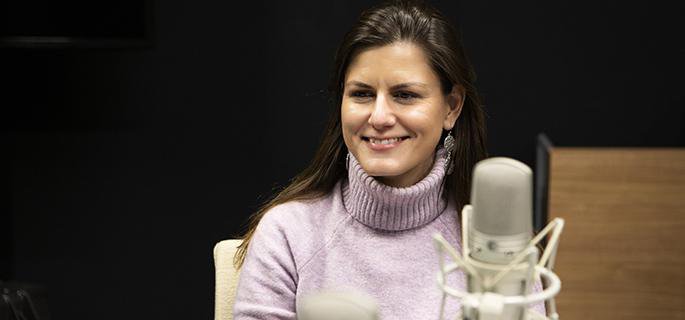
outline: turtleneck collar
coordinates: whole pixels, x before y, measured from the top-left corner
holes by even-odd
[[[440,148],[436,153],[432,169],[426,177],[410,187],[400,188],[385,185],[367,174],[354,156],[350,154],[348,174],[348,182],[343,184],[343,203],[347,211],[358,221],[372,228],[391,231],[397,231],[410,229],[422,226],[432,221],[440,215],[447,206],[447,202],[442,196],[444,184],[443,179],[445,175],[444,162],[444,149]]]

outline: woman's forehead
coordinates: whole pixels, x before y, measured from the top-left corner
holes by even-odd
[[[431,67],[422,49],[414,44],[405,42],[403,43],[395,43],[385,46],[372,48],[362,51],[357,55],[349,66],[347,72],[345,82],[359,82],[371,85],[379,85],[383,82],[390,85],[401,83],[422,83],[426,85],[434,85],[438,80]]]

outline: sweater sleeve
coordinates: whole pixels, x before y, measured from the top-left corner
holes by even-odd
[[[271,211],[262,218],[251,240],[246,257],[240,272],[240,276],[233,310],[234,320],[258,319],[262,320],[281,319],[295,319],[295,305],[297,285],[297,273],[293,255],[282,225]]]

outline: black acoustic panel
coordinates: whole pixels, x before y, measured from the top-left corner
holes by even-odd
[[[534,196],[534,205],[533,226],[536,233],[540,231],[546,225],[548,218],[548,201],[549,179],[549,152],[554,146],[546,134],[542,133],[537,136],[534,187],[535,185]]]

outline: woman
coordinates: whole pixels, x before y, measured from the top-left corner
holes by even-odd
[[[456,31],[440,13],[426,4],[407,1],[394,1],[366,10],[344,39],[337,52],[330,90],[333,94],[335,105],[324,136],[312,163],[272,200],[253,216],[250,227],[236,256],[236,264],[242,268],[234,309],[235,319],[294,319],[298,301],[309,294],[328,289],[350,289],[365,292],[377,301],[381,319],[437,319],[441,294],[435,283],[438,259],[431,236],[438,231],[457,249],[461,248],[458,210],[468,202],[471,171],[475,163],[486,156],[483,112],[473,83],[475,77]],[[457,274],[450,282],[463,288],[465,279]],[[457,310],[458,302],[452,301],[449,310]]]

